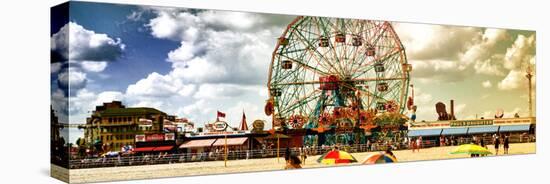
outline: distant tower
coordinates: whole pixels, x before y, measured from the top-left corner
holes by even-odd
[[[527,72],[526,77],[528,80],[528,93],[529,111],[529,117],[533,117],[532,106],[532,86],[531,82],[533,75],[532,76],[532,71],[530,66],[527,67]]]

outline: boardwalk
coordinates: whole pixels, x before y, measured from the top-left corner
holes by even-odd
[[[120,167],[83,169],[70,170],[70,178],[72,183],[95,182],[118,180],[145,179],[168,177],[200,175],[227,173],[278,170],[284,168],[284,159],[280,157],[280,162],[277,162],[277,158],[268,158],[264,159],[238,160],[228,161],[228,167],[224,167],[224,161],[199,162],[155,165]],[[412,161],[431,160],[459,158],[466,158],[470,155],[454,155],[448,154],[455,146],[448,147],[438,147],[422,149],[417,153],[412,153],[411,150],[403,150],[395,151],[394,153],[400,162]],[[510,145],[510,154],[524,154],[535,153],[535,143],[519,143]],[[326,167],[315,162],[318,156],[310,156],[303,168]],[[363,153],[353,153],[352,155],[361,160],[371,153],[365,152]],[[67,170],[56,166],[52,166],[52,173],[66,172]],[[490,150],[494,152],[492,145],[489,145]],[[502,148],[499,153],[502,153]]]

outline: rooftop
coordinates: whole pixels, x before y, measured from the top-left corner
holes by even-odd
[[[163,112],[154,108],[142,107],[134,107],[132,108],[108,108],[102,111],[99,111],[98,114],[100,116],[129,116],[136,115],[155,114],[160,114],[165,115],[167,114]]]

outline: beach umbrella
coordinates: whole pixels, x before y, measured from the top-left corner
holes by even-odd
[[[362,163],[363,164],[372,164],[389,163],[396,163],[397,161],[397,159],[395,157],[383,152],[378,152],[380,153],[375,153],[368,156],[365,159]]]
[[[330,165],[336,164],[347,163],[357,162],[357,161],[352,155],[347,152],[338,150],[333,150],[321,155],[317,161],[319,163]]]
[[[463,144],[454,149],[451,153],[452,154],[484,154],[482,155],[488,154],[492,154],[489,150],[485,148],[475,144]]]

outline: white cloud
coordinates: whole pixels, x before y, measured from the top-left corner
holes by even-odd
[[[226,83],[249,84],[266,84],[265,77],[268,71],[257,71],[257,68],[268,68],[274,43],[288,22],[279,22],[277,18],[270,17],[265,15],[250,13],[218,11],[204,11],[193,13],[172,9],[160,8],[153,11],[157,15],[145,25],[151,29],[151,34],[158,38],[175,40],[180,41],[181,45],[168,53],[168,61],[173,63],[173,71],[169,74],[174,77],[186,79],[187,83]]]
[[[251,91],[254,90],[254,87],[244,86],[232,84],[202,84],[197,91],[193,97],[197,99],[212,99],[231,98],[242,95],[247,91]]]
[[[492,85],[491,81],[487,80],[483,82],[482,81],[482,86],[485,88],[491,88],[492,86]]]
[[[497,76],[502,76],[504,75],[502,63],[503,59],[503,57],[504,56],[496,54],[498,55],[493,55],[492,57],[482,61],[479,61],[475,62],[473,66],[476,72],[476,73],[481,74]]]
[[[80,63],[82,68],[83,69],[88,72],[100,72],[104,70],[107,66],[107,62],[103,61],[104,62],[87,61],[83,61]]]
[[[458,53],[463,51],[465,47],[481,37],[481,28],[448,26],[424,24],[402,23],[396,23],[394,27],[399,36],[406,48],[407,54],[410,59],[421,60],[444,59],[449,60],[458,58]]]
[[[51,74],[54,74],[60,71],[62,68],[63,63],[59,62],[55,62],[57,63],[51,63],[50,66],[50,70]]]
[[[71,88],[69,89],[72,90],[76,90],[81,89],[85,87],[87,81],[86,77],[86,73],[82,72],[80,69],[73,67],[68,67],[58,74],[58,83],[61,89]]]
[[[508,90],[517,89],[521,87],[522,86],[527,86],[527,80],[525,77],[525,73],[520,71],[515,70],[511,70],[508,74],[503,80],[498,83],[498,88],[502,90]]]
[[[97,33],[91,30],[86,29],[80,25],[74,22],[69,22],[61,28],[57,33],[53,34],[50,40],[52,57],[51,72],[55,73],[59,72],[57,76],[58,86],[61,90],[71,89],[69,95],[73,95],[79,90],[84,88],[89,80],[86,72],[98,73],[102,71],[108,66],[107,62],[115,60],[121,56],[125,46],[119,38],[114,39],[105,34]]]
[[[511,47],[507,49],[504,59],[504,67],[511,70],[518,69],[526,68],[529,63],[534,61],[535,53],[535,36],[534,34],[528,37],[520,34],[517,37],[515,41]]]
[[[441,60],[409,60],[413,68],[413,72],[411,74],[412,77],[420,81],[424,78],[426,82],[455,82],[464,80],[464,78],[472,72],[460,67],[457,62],[453,61]]]
[[[128,86],[126,93],[130,95],[134,95],[154,97],[166,97],[171,96],[177,94],[183,85],[180,80],[174,80],[170,76],[166,75],[161,75],[155,72],[150,74],[145,78],[140,80],[136,83]]]
[[[94,31],[88,30],[74,22],[70,22],[64,26],[56,33],[52,35],[51,42],[51,50],[60,54],[68,60],[76,60],[81,61],[85,60],[92,61],[110,61],[114,60],[120,56],[125,47],[125,45],[121,43],[121,39],[114,39],[105,34],[95,33]]]

